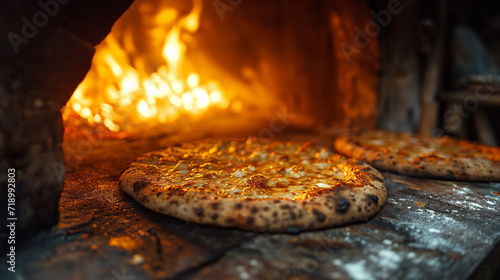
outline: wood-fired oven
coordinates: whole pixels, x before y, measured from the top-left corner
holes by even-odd
[[[472,127],[452,130],[464,138],[479,126],[477,140],[495,141],[498,136],[493,115],[498,89],[494,74],[482,73],[469,85],[483,93],[457,99],[463,111],[450,113],[457,98],[439,92],[452,92],[457,73],[443,66],[451,61],[465,69],[448,51],[457,46],[453,41],[454,16],[472,13],[465,2],[454,8],[446,1],[376,1],[192,0],[131,0],[109,1],[44,0],[1,3],[0,112],[0,180],[2,187],[1,221],[16,225],[0,229],[2,279],[230,279],[498,279],[500,259],[500,185],[496,183],[473,183],[429,180],[384,173],[389,193],[387,204],[376,217],[364,223],[299,234],[262,234],[193,224],[147,210],[119,190],[118,178],[127,165],[140,155],[176,143],[214,137],[242,137],[314,141],[331,148],[335,137],[346,131],[377,128],[433,135],[448,134],[454,116],[465,123],[474,112]],[[11,203],[15,213],[10,215],[8,182],[14,176],[16,189]],[[13,245],[15,272],[9,271]],[[492,11],[488,18],[500,20]]]

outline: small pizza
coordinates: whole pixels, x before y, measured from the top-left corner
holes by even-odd
[[[273,141],[264,143],[256,138],[247,139],[209,140],[172,146],[160,151],[148,153],[129,165],[120,178],[120,188],[144,206],[154,211],[185,220],[203,224],[224,227],[235,227],[251,231],[266,232],[297,232],[334,226],[368,219],[381,209],[386,200],[386,191],[383,176],[368,164],[333,153],[327,149],[309,142],[305,143]]]
[[[336,139],[334,143],[335,150],[343,155],[362,160],[381,170],[412,176],[452,180],[473,181],[500,181],[500,148],[487,146],[445,136],[437,138],[414,135],[407,133],[397,133],[386,131],[365,131],[342,136]]]

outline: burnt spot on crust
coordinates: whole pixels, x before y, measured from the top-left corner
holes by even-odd
[[[350,205],[349,201],[347,199],[343,198],[339,198],[336,207],[336,212],[342,214],[344,214],[348,209]]]
[[[224,221],[227,223],[231,225],[235,223],[235,220],[232,218],[228,218]]]
[[[220,202],[215,202],[217,203],[212,203],[211,205],[212,209],[217,210],[219,206]]]
[[[235,205],[236,210],[237,209],[241,209],[242,208],[242,204],[240,203],[239,203]]]
[[[268,181],[264,176],[260,175],[255,175],[251,177],[252,178],[246,180],[246,183],[251,186],[254,187],[264,187],[267,185],[267,181]]]
[[[367,167],[366,167],[364,168],[363,168],[357,171],[356,173],[361,172],[367,172],[371,171],[371,169]]]
[[[195,214],[196,215],[199,217],[203,216],[204,211],[202,207],[195,207],[194,206],[193,211]]]
[[[211,219],[214,220],[216,220],[218,218],[218,214],[216,213],[215,213],[211,215]]]
[[[319,222],[323,222],[326,218],[326,216],[321,212],[315,209],[314,208],[313,213],[316,217],[316,218]]]
[[[272,214],[273,217],[277,217],[277,213],[278,215],[277,211],[274,211]]]
[[[377,181],[383,183],[384,183],[384,180],[381,178],[375,175],[372,177],[372,178]]]
[[[368,200],[374,202],[376,206],[378,204],[378,200],[379,200],[378,196],[374,195],[368,195]]]
[[[254,221],[254,217],[250,217],[252,216],[248,217],[246,220],[246,224],[248,225],[251,225]]]
[[[147,186],[147,183],[142,181],[138,181],[133,184],[133,189],[135,193],[137,193],[143,189],[143,188]]]
[[[161,196],[163,192],[161,191],[160,191],[156,194],[158,198],[159,197]]]
[[[186,192],[181,188],[183,187],[175,186],[171,186],[166,192],[167,196],[180,196],[184,194]]]
[[[258,212],[258,208],[256,207],[252,207],[251,209],[251,213],[254,214]]]
[[[292,220],[296,220],[296,214],[294,212],[290,212],[290,217]]]

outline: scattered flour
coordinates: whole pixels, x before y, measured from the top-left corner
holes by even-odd
[[[366,270],[365,265],[365,260],[363,260],[353,263],[349,263],[344,266],[345,269],[349,275],[351,277],[356,280],[374,280],[375,278],[371,275],[369,271]]]
[[[380,267],[385,267],[391,269],[397,269],[402,259],[398,254],[393,251],[389,250],[381,250],[378,254],[380,258],[379,263]]]

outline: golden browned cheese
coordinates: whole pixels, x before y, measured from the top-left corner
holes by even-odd
[[[139,160],[135,165],[153,166],[157,168],[154,172],[158,174],[158,185],[167,186],[176,186],[176,192],[198,192],[217,194],[223,197],[262,199],[274,198],[296,200],[340,189],[370,186],[370,182],[365,178],[367,173],[363,168],[358,166],[356,160],[348,160],[344,157],[309,142],[301,145],[295,142],[286,142],[274,141],[270,144],[264,145],[256,139],[250,138],[245,141],[241,140],[218,142],[214,144],[210,142],[168,148],[155,156],[149,155]]]
[[[351,136],[351,141],[361,144],[364,148],[374,151],[378,151],[384,154],[393,153],[406,157],[411,161],[424,157],[428,160],[448,160],[452,158],[480,158],[495,161],[500,161],[500,148],[496,147],[491,147],[473,143],[468,141],[455,139],[448,137],[431,138],[418,136],[405,133],[399,134],[386,131],[372,131],[361,134]]]

